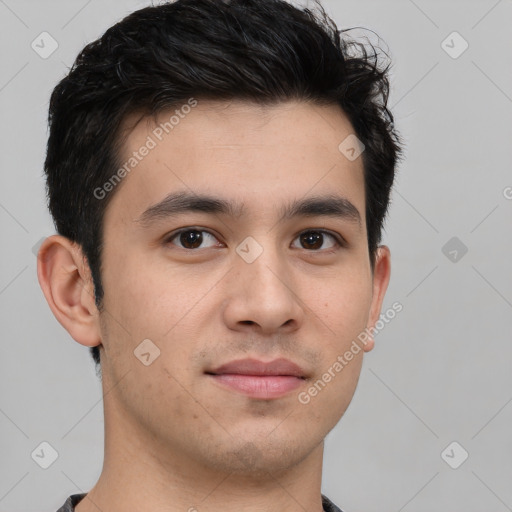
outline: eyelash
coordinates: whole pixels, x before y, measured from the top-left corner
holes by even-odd
[[[326,230],[310,228],[297,234],[294,240],[307,233],[319,233],[330,236],[335,242],[335,247],[323,250],[311,250],[305,249],[306,251],[315,253],[332,253],[342,248],[345,248],[347,245],[343,238],[339,235]],[[216,238],[218,238],[209,230],[197,227],[187,227],[175,231],[165,238],[164,243],[166,245],[183,233],[190,232],[205,232]],[[179,247],[177,248],[190,252],[198,251],[201,249],[190,249]]]

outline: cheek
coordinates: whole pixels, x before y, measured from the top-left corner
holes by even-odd
[[[154,260],[132,256],[124,256],[122,261],[111,268],[105,280],[105,305],[119,323],[126,327],[132,338],[137,339],[152,338],[159,339],[168,336],[169,332],[181,321],[186,322],[187,315],[205,293],[205,289],[197,282],[193,282],[188,274],[166,266],[161,266]]]
[[[358,334],[365,329],[372,302],[372,292],[371,279],[363,272],[351,271],[343,275],[336,277],[329,281],[327,287],[316,286],[315,294],[312,298],[312,308],[322,320],[334,343],[339,346],[340,342],[345,342]]]
[[[322,362],[304,398],[305,402],[309,400],[315,405],[311,408],[318,413],[318,421],[326,414],[333,426],[349,405],[355,390],[361,370],[364,344],[361,340],[361,334],[365,332],[372,299],[371,279],[362,267],[360,271],[355,270],[345,273],[341,272],[329,282],[329,287],[317,287],[313,300],[315,306],[314,310],[321,321],[318,324],[322,339],[318,341],[322,347]]]

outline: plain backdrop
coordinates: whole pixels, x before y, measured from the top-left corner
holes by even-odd
[[[512,128],[512,0],[478,0],[325,0],[323,4],[341,29],[359,26],[376,31],[393,60],[391,106],[408,149],[399,168],[383,239],[392,253],[392,275],[383,311],[398,300],[404,308],[377,336],[375,349],[366,356],[355,398],[343,418],[327,437],[322,491],[347,512],[504,512],[512,510],[512,350],[510,322],[512,315]],[[50,94],[84,45],[100,36],[110,25],[149,2],[138,0],[0,0],[0,144],[0,222],[2,243],[0,281],[1,334],[0,357],[0,512],[54,512],[70,494],[89,491],[100,474],[103,452],[103,418],[100,383],[87,349],[75,343],[52,315],[37,282],[35,252],[41,239],[55,232],[46,207],[43,172],[47,131],[46,118]],[[31,47],[47,31],[59,46],[45,59]],[[44,441],[59,454],[54,463],[45,470],[35,461]]]

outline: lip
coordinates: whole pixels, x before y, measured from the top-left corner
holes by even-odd
[[[220,374],[234,374],[260,376],[292,376],[301,378],[305,378],[304,371],[298,365],[291,361],[283,358],[279,358],[269,362],[265,362],[255,359],[242,359],[229,362],[207,373]]]
[[[254,398],[267,399],[275,399],[283,396],[303,385],[306,378],[303,370],[296,364],[286,359],[281,358],[268,362],[252,359],[242,359],[229,362],[211,371],[205,373],[221,386]]]

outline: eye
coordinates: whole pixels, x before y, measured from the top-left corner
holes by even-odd
[[[216,237],[208,231],[196,228],[184,228],[174,233],[166,239],[165,244],[172,243],[180,248],[187,250],[191,250],[203,248],[214,247],[216,243],[201,247],[206,240],[215,241]],[[309,230],[301,233],[296,239],[300,241],[302,248],[317,252],[321,249],[326,237],[330,238],[333,242],[330,247],[324,248],[327,251],[344,246],[343,242],[335,235],[323,230]]]
[[[167,239],[165,243],[171,243],[175,239],[177,239],[181,245],[176,244],[181,248],[191,250],[195,249],[200,248],[201,244],[206,240],[211,239],[215,240],[215,237],[209,232],[204,230],[191,228],[187,228],[176,232]],[[215,245],[210,245],[208,247],[212,247]]]
[[[326,236],[330,238],[334,241],[334,244],[329,247],[325,248],[326,250],[331,249],[338,247],[342,247],[344,245],[342,243],[335,235],[323,230],[309,230],[301,233],[298,238],[305,248],[314,250],[315,251],[319,249],[322,245]]]

